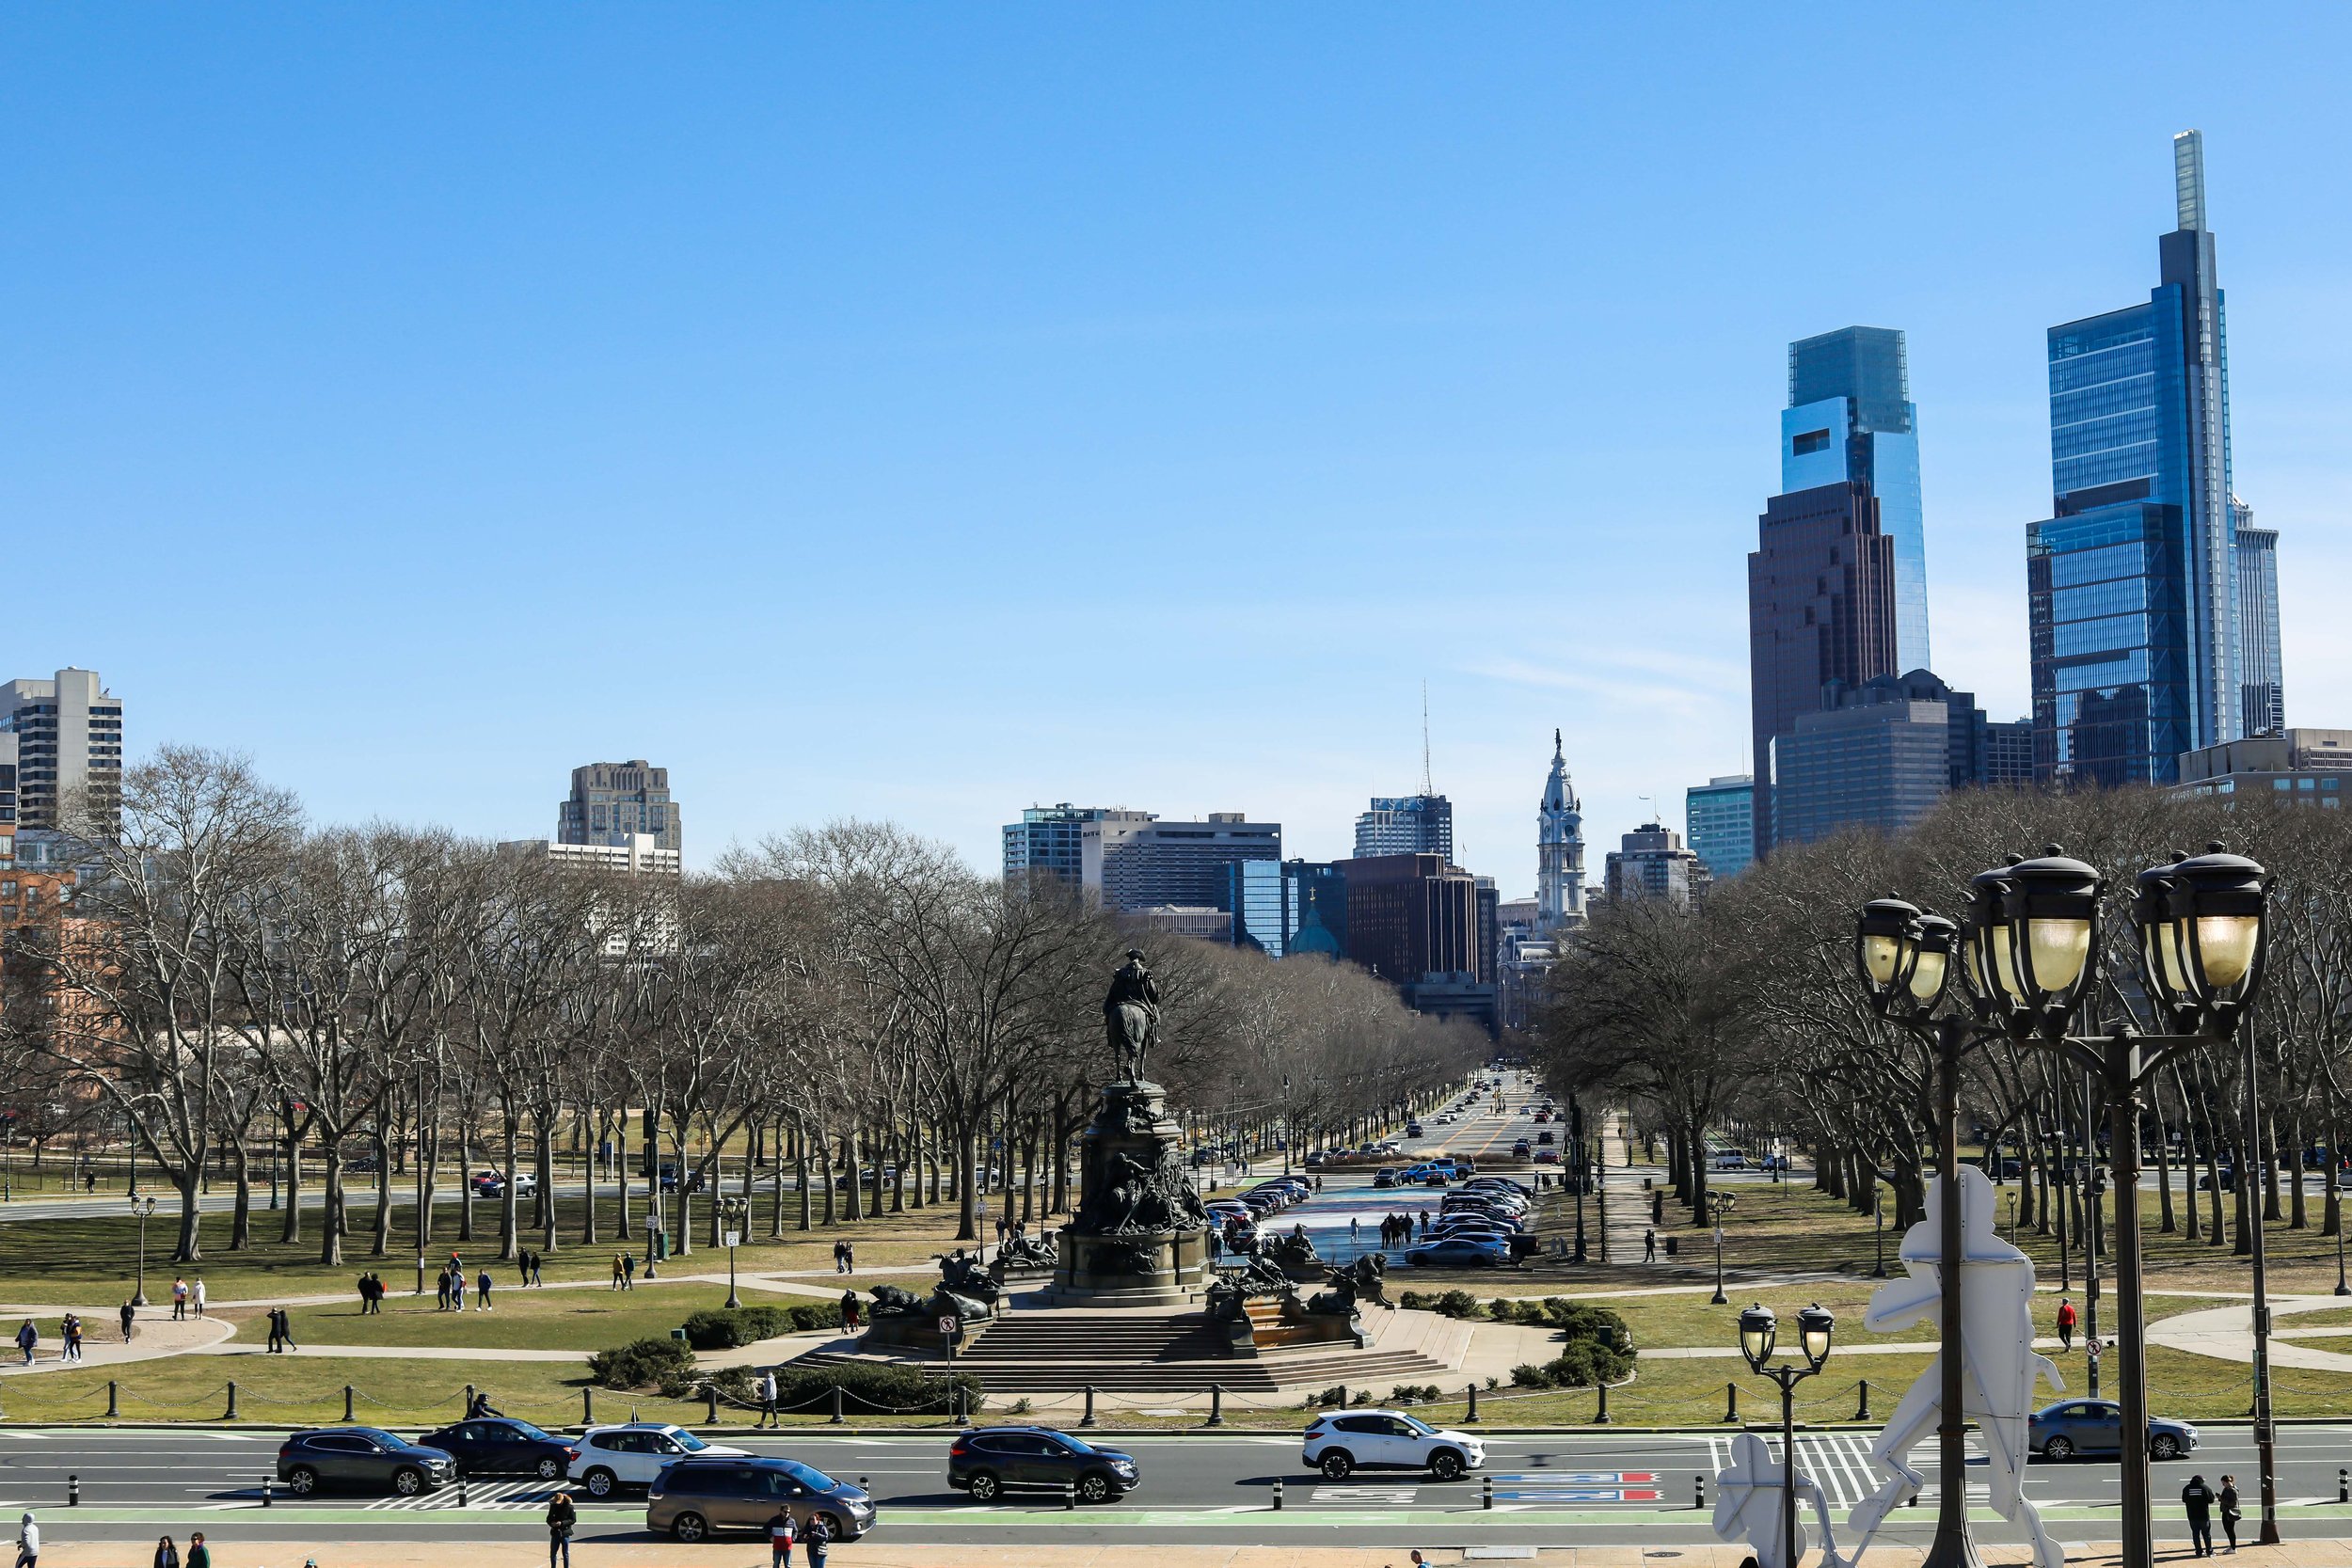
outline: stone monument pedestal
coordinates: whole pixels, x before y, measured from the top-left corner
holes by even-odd
[[[1104,1307],[1193,1307],[1203,1299],[1210,1277],[1207,1260],[1207,1218],[1178,1151],[1182,1129],[1164,1110],[1164,1091],[1156,1085],[1131,1079],[1104,1085],[1096,1115],[1081,1137],[1080,1203],[1075,1217],[1060,1230],[1056,1281],[1039,1298],[1046,1306]]]

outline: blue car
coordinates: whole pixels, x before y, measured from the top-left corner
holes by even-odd
[[[2121,1454],[2122,1425],[2121,1405],[2106,1400],[2071,1399],[2053,1403],[2030,1415],[2027,1433],[2030,1450],[2048,1460],[2063,1460],[2078,1454]],[[2151,1417],[2147,1425],[2150,1458],[2160,1461],[2176,1459],[2201,1446],[2198,1429],[2185,1422]]]
[[[1407,1263],[1418,1266],[1504,1267],[1511,1262],[1510,1247],[1499,1240],[1458,1236],[1436,1240],[1406,1251]]]

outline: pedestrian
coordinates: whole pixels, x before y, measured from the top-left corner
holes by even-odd
[[[1657,1236],[1654,1228],[1645,1227],[1644,1243],[1645,1246],[1644,1262],[1654,1262],[1657,1255]]]
[[[461,1268],[452,1268],[452,1305],[453,1310],[463,1312],[466,1308],[467,1279]]]
[[[617,1291],[623,1288],[624,1263],[622,1255],[617,1253],[613,1255],[612,1263],[611,1289]]]
[[[805,1551],[807,1568],[824,1568],[831,1537],[831,1531],[822,1513],[813,1513],[800,1533]]]
[[[2229,1552],[2233,1553],[2237,1550],[2237,1527],[2242,1515],[2241,1500],[2234,1483],[2234,1475],[2223,1474],[2217,1499],[2219,1513]]]
[[[267,1336],[266,1354],[280,1354],[280,1339],[278,1309],[274,1307],[265,1312],[265,1322]]]
[[[212,1568],[210,1556],[204,1534],[200,1531],[191,1534],[184,1568]]]
[[[40,1544],[40,1537],[34,1513],[28,1510],[22,1513],[16,1568],[37,1568]]]
[[[2077,1312],[2069,1299],[2062,1296],[2056,1314],[2056,1324],[2060,1340],[2061,1353],[2071,1350],[2074,1332],[2078,1320]]]
[[[531,1284],[535,1287],[545,1285],[541,1274],[543,1255],[534,1250],[531,1256]]]
[[[2216,1499],[2213,1492],[2200,1474],[2192,1476],[2181,1495],[2192,1541],[2193,1555],[2202,1557],[2214,1555],[2210,1517],[2211,1509]]]
[[[861,1307],[854,1291],[845,1291],[841,1303],[841,1312],[844,1326],[853,1329],[861,1327]]]
[[[853,1243],[846,1240],[841,1243],[845,1266],[843,1272],[854,1275],[854,1250]]]
[[[485,1266],[479,1274],[477,1284],[477,1310],[484,1311],[493,1310],[491,1298],[492,1283],[492,1275]]]
[[[168,1534],[159,1539],[152,1560],[152,1568],[181,1568],[181,1560],[176,1544]]]
[[[778,1385],[773,1369],[770,1369],[759,1376],[755,1386],[760,1407],[755,1428],[765,1428],[772,1419],[780,1428],[781,1422],[777,1409]]]
[[[69,1362],[80,1362],[83,1358],[83,1331],[81,1320],[75,1314],[67,1314],[61,1322],[62,1360]]]
[[[848,1273],[848,1245],[845,1240],[836,1239],[832,1249],[836,1274]]]
[[[794,1523],[788,1509],[780,1506],[768,1522],[767,1528],[771,1553],[771,1568],[790,1568],[791,1550],[795,1538]]]
[[[549,1568],[555,1568],[560,1555],[563,1568],[569,1568],[569,1542],[577,1524],[577,1512],[568,1488],[558,1488],[548,1502],[545,1521],[549,1533]]]
[[[297,1349],[292,1334],[290,1310],[280,1307],[276,1312],[278,1331],[283,1349],[287,1351],[292,1351]]]
[[[528,1287],[531,1281],[531,1253],[526,1249],[517,1249],[516,1259],[518,1274],[518,1286]]]
[[[369,1277],[368,1310],[372,1315],[380,1315],[386,1292],[386,1286],[378,1272],[371,1271]]]
[[[16,1341],[20,1348],[24,1365],[31,1365],[35,1359],[35,1348],[39,1339],[39,1333],[33,1319],[25,1319],[16,1336]]]
[[[190,1291],[190,1306],[194,1316],[199,1319],[202,1319],[206,1316],[207,1307],[207,1290],[202,1278],[199,1275],[192,1284]]]
[[[189,1290],[188,1284],[184,1277],[176,1277],[172,1288],[173,1307],[173,1319],[177,1321],[185,1319]]]
[[[364,1272],[356,1280],[356,1288],[361,1306],[361,1314],[365,1315],[369,1311],[370,1294],[370,1276]]]
[[[636,1270],[636,1256],[632,1253],[624,1255],[624,1267],[623,1279],[621,1288],[625,1291],[633,1291],[633,1282]]]
[[[132,1301],[126,1300],[119,1308],[119,1315],[123,1340],[126,1345],[132,1342],[135,1330],[135,1307]]]
[[[1359,1217],[1351,1214],[1349,1221],[1349,1236],[1351,1247],[1357,1245],[1359,1240],[1359,1233],[1360,1224]]]

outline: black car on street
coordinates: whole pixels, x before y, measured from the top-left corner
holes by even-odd
[[[299,1431],[284,1440],[278,1453],[277,1476],[294,1495],[306,1497],[328,1489],[384,1491],[415,1497],[446,1484],[456,1478],[456,1463],[450,1451],[411,1442],[381,1429],[356,1426]]]
[[[1081,1502],[1101,1503],[1121,1496],[1139,1485],[1139,1469],[1133,1456],[1120,1450],[1097,1448],[1066,1433],[1032,1425],[978,1428],[957,1436],[949,1449],[948,1486],[967,1492],[976,1502],[995,1503],[1007,1490],[1048,1490],[1059,1494],[1067,1485]]]
[[[504,1418],[485,1418],[459,1422],[423,1434],[418,1441],[425,1447],[443,1449],[454,1457],[462,1473],[470,1476],[503,1475],[531,1475],[551,1481],[564,1477],[580,1450],[566,1440],[549,1434],[529,1422]]]

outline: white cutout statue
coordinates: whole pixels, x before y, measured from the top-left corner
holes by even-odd
[[[2037,1379],[2046,1378],[2056,1389],[2065,1386],[2053,1361],[2032,1351],[2034,1271],[2029,1257],[1999,1238],[1994,1221],[1995,1190],[1980,1169],[1963,1165],[1960,1171],[1963,1221],[1962,1342],[1964,1415],[1978,1423],[1986,1457],[1991,1507],[2007,1520],[2028,1530],[2037,1568],[2064,1568],[2065,1559],[2022,1490],[2029,1456],[2026,1429]],[[1870,1452],[1873,1467],[1889,1480],[1854,1509],[1848,1523],[1860,1535],[1853,1556],[1858,1560],[1894,1506],[1923,1484],[1925,1475],[1908,1463],[1912,1448],[1940,1426],[1941,1356],[1939,1352],[1902,1397]],[[1921,1322],[1941,1323],[1940,1176],[1928,1184],[1925,1218],[1906,1232],[1899,1253],[1909,1277],[1890,1282],[1875,1291],[1864,1323],[1874,1332],[1894,1332]],[[1964,1478],[1942,1478],[1947,1484],[1966,1484]]]
[[[1730,1466],[1716,1476],[1718,1491],[1712,1524],[1718,1537],[1727,1542],[1748,1541],[1759,1568],[1785,1568],[1802,1558],[1807,1546],[1801,1519],[1797,1527],[1793,1557],[1784,1551],[1782,1489],[1787,1473],[1763,1438],[1753,1433],[1743,1433],[1732,1440]],[[1837,1556],[1827,1500],[1819,1483],[1800,1470],[1795,1473],[1794,1487],[1800,1502],[1810,1502],[1820,1522],[1825,1553],[1822,1568],[1851,1568],[1851,1560]]]

